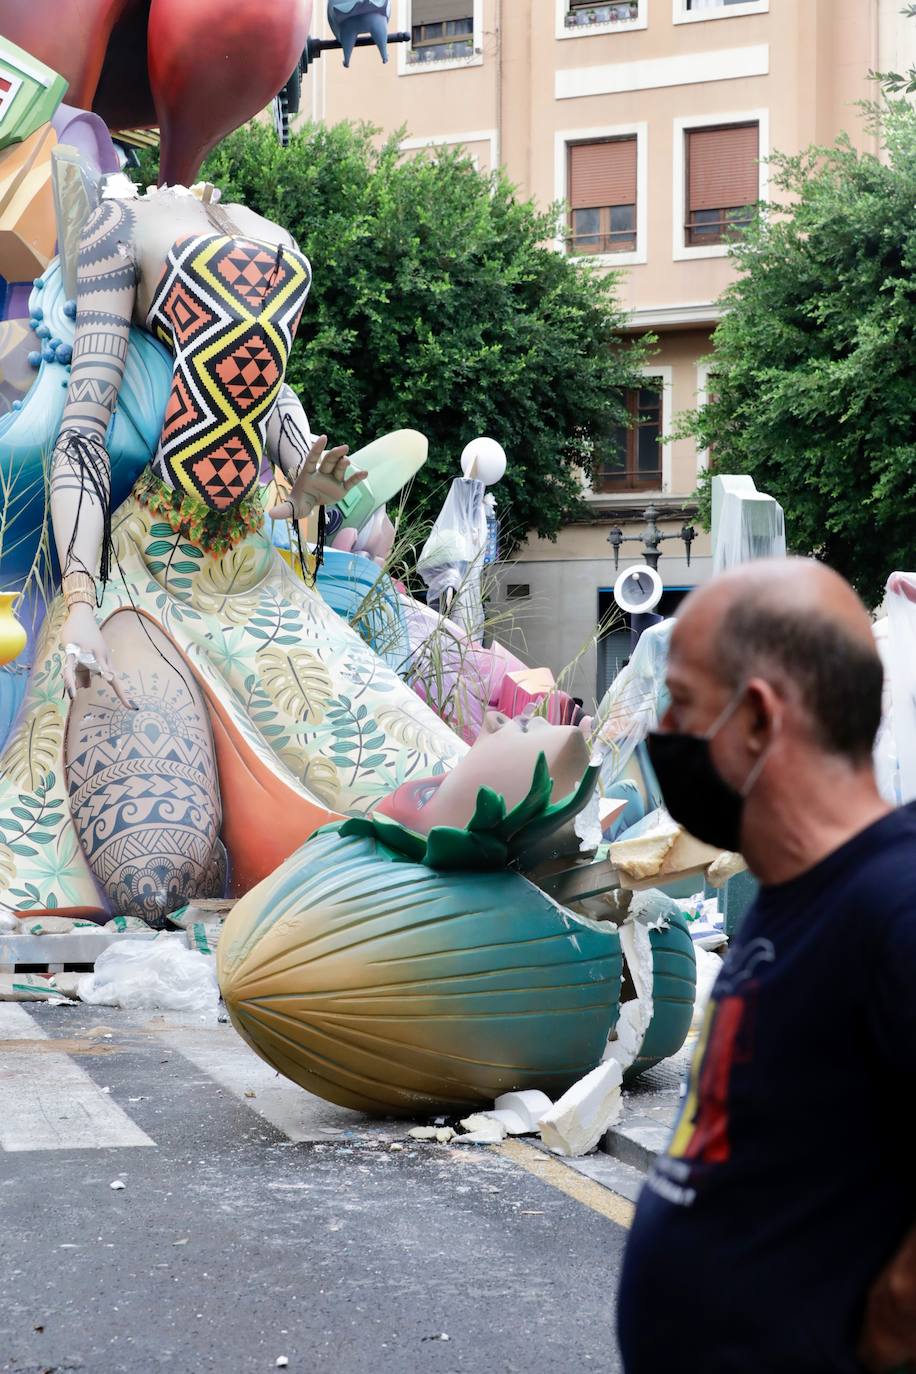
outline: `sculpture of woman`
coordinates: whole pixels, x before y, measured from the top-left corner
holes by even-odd
[[[301,403],[282,378],[311,279],[310,265],[285,231],[238,204],[223,210],[209,196],[169,187],[139,199],[105,199],[84,228],[79,255],[76,329],[66,405],[51,465],[51,514],[62,574],[62,595],[49,613],[20,720],[0,761],[0,900],[10,907],[140,915],[154,922],[192,897],[222,892],[228,877],[238,893],[268,873],[325,819],[366,812],[377,799],[413,776],[444,770],[464,746],[277,555],[264,531],[259,479],[263,457],[279,467],[290,483],[289,500],[271,514],[301,519],[317,505],[339,501],[366,473],[346,475],[348,450],[313,441]],[[109,514],[110,466],[105,442],[124,373],[132,324],[154,335],[173,352],[173,377],[157,453],[120,509]]]

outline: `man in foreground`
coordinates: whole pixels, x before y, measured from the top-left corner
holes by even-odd
[[[882,672],[866,612],[847,583],[822,565],[797,559],[750,564],[716,579],[686,601],[672,638],[668,670],[671,704],[649,746],[666,802],[674,817],[698,838],[742,853],[762,887],[726,957],[708,1009],[682,1111],[666,1154],[656,1162],[640,1199],[626,1254],[618,1305],[619,1335],[627,1374],[851,1374],[916,1369],[916,1175],[910,1126],[916,1105],[916,812],[890,810],[877,792],[870,755],[880,718]]]

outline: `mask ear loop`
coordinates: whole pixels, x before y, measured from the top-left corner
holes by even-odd
[[[752,767],[740,791],[741,798],[745,800],[758,780],[769,757],[776,739],[781,731],[781,720],[774,722],[773,737],[769,744]],[[710,728],[703,737],[709,743],[723,726],[737,710],[740,705],[748,684],[744,682],[739,689]]]
[[[746,799],[761,775],[781,731],[782,723],[781,719],[774,720],[772,737],[769,743],[753,766],[740,792],[742,799]]]

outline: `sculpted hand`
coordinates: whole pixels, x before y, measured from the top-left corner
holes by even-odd
[[[129,698],[121,681],[122,675],[115,672],[107,645],[92,610],[88,605],[75,604],[62,628],[61,639],[66,654],[63,674],[66,693],[72,701],[78,688],[88,688],[93,673],[100,674],[126,709],[135,710],[136,706]]]
[[[327,436],[320,436],[312,446],[292,486],[289,498],[269,511],[272,519],[301,519],[307,517],[317,505],[333,505],[368,475],[365,471],[356,471],[346,477],[348,445],[327,449]]]
[[[901,1374],[905,1371],[916,1371],[916,1233],[911,1232],[900,1251],[875,1282],[868,1299],[859,1352],[863,1365],[874,1374]]]

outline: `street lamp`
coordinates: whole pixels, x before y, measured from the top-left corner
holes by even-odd
[[[615,572],[618,568],[620,547],[625,542],[641,540],[643,544],[643,561],[656,571],[662,551],[659,547],[663,541],[671,539],[681,539],[685,547],[687,565],[690,565],[692,544],[697,535],[693,525],[684,525],[679,533],[662,533],[658,526],[660,511],[653,505],[649,505],[642,514],[646,522],[646,528],[640,535],[625,535],[619,526],[613,526],[609,532],[607,540],[613,548]]]

